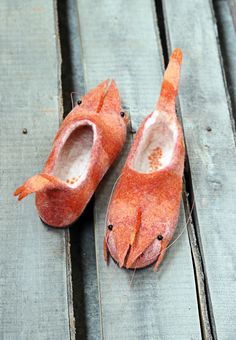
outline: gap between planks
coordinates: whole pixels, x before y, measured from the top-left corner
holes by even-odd
[[[73,296],[72,273],[71,252],[71,248],[70,235],[69,230],[65,230],[65,244],[66,260],[67,286],[68,308],[69,327],[70,337],[71,340],[75,340],[76,329],[75,328],[75,321],[73,303]],[[59,103],[59,124],[61,124],[63,120],[63,114],[64,110],[63,105],[63,101],[62,78],[62,51],[60,37],[59,25],[58,6],[58,0],[53,0],[54,16],[55,25],[56,39],[57,52],[58,64],[58,72],[60,80],[58,85],[59,89],[59,99],[58,97]]]
[[[79,219],[70,229],[70,235],[72,274],[73,298],[75,323],[76,335],[76,339],[81,339],[97,340],[97,335],[99,332],[99,310],[98,305],[96,267],[93,221],[93,198]],[[84,93],[84,80],[82,60],[82,50],[80,38],[78,14],[76,5],[74,0],[68,0],[65,2],[58,2],[58,9],[62,64],[62,86],[64,113],[64,117],[70,112],[76,102]],[[73,103],[71,100],[71,93],[73,90]]]

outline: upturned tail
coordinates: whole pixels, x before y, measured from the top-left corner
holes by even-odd
[[[169,63],[166,70],[164,74],[164,78],[162,84],[159,100],[158,100],[156,108],[159,111],[168,111],[166,112],[173,111],[174,108],[175,110],[175,102],[178,91],[179,85],[180,73],[183,55],[181,50],[177,48],[173,51],[173,52],[170,58]]]
[[[53,176],[43,173],[36,175],[28,179],[23,185],[16,189],[15,193],[14,191],[14,196],[18,196],[19,201],[26,197],[29,194],[50,189],[58,188],[61,184],[59,180]]]

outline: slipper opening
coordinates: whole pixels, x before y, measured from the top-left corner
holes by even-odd
[[[168,166],[172,160],[175,146],[177,138],[177,128],[175,124],[169,120],[169,116],[156,112],[154,112],[149,118],[146,122],[144,128],[143,133],[132,163],[132,167],[137,171],[143,173],[151,173],[162,169]]]
[[[60,149],[53,171],[53,175],[59,178],[67,183],[70,187],[76,187],[81,180],[85,177],[88,170],[91,155],[94,142],[94,129],[92,125],[84,123],[75,128],[71,132],[64,143]]]

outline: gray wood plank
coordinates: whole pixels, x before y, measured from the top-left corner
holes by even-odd
[[[213,327],[218,340],[234,339],[236,332],[236,309],[235,305],[236,291],[235,261],[236,255],[235,243],[236,239],[235,229],[236,221],[236,212],[234,207],[236,199],[236,156],[235,141],[222,71],[216,37],[216,29],[210,3],[204,0],[195,1],[191,0],[170,0],[164,4],[170,47],[179,46],[183,51],[185,56],[182,77],[182,84],[179,97],[191,170],[196,210],[195,220],[203,258],[206,277],[208,282],[209,298]]]
[[[59,125],[60,79],[60,60],[56,27],[55,2],[39,0],[36,4],[30,0],[24,1],[12,1],[2,0],[1,4],[0,21],[0,44],[1,48],[0,59],[1,70],[0,85],[1,106],[0,143],[0,185],[1,189],[0,220],[0,338],[10,340],[28,340],[59,339],[63,340],[73,338],[73,319],[70,282],[69,241],[67,231],[48,228],[40,221],[35,210],[33,197],[28,198],[19,204],[13,196],[14,190],[28,177],[40,171],[51,147],[51,143]],[[22,133],[23,128],[27,129],[27,134]]]
[[[162,265],[157,273],[153,273],[152,268],[136,271],[134,277],[132,271],[119,269],[111,260],[109,267],[105,263],[103,257],[103,240],[105,224],[105,216],[110,193],[124,161],[131,143],[131,135],[129,134],[126,147],[120,159],[109,172],[96,194],[95,207],[95,234],[101,322],[101,338],[110,340],[129,339],[201,339],[193,270],[187,233],[169,250]],[[133,125],[137,127],[140,122],[153,108],[159,92],[162,76],[162,53],[156,29],[155,15],[152,1],[118,1],[112,2],[107,0],[99,1],[93,1],[77,0],[78,6],[86,85],[89,89],[102,80],[108,78],[113,78],[117,81],[125,107],[131,112]],[[178,229],[183,229],[184,224],[183,209]]]

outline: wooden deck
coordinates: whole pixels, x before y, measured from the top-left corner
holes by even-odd
[[[185,340],[196,339],[236,340],[236,208],[236,159],[235,136],[236,100],[235,32],[236,0],[218,0],[213,3],[209,0],[181,0],[151,1],[99,0],[36,1],[15,1],[2,0],[0,15],[1,114],[0,135],[0,182],[1,188],[0,221],[0,340],[65,340],[69,339],[90,340]],[[169,250],[157,273],[150,268],[134,272],[119,269],[112,260],[108,267],[103,260],[103,242],[106,210],[111,191],[129,150],[134,134],[129,131],[126,144],[121,156],[105,177],[86,211],[70,231],[52,229],[44,225],[36,215],[33,196],[19,204],[12,196],[13,190],[27,178],[41,169],[50,149],[53,138],[64,115],[71,111],[70,92],[75,91],[79,96],[105,79],[114,77],[119,87],[124,107],[130,113],[132,129],[136,130],[145,116],[152,111],[159,92],[164,68],[169,54],[175,46],[183,49],[184,57],[177,111],[183,126],[187,151],[183,198],[176,237],[181,233],[192,210],[190,221],[183,234]]]

